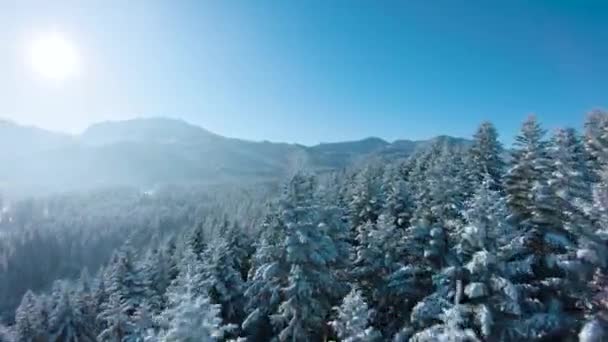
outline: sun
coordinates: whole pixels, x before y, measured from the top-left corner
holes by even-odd
[[[31,42],[29,54],[31,66],[35,72],[44,77],[49,79],[61,81],[74,76],[78,73],[80,64],[80,59],[76,48],[71,42],[61,35],[57,33],[51,33],[42,35]]]

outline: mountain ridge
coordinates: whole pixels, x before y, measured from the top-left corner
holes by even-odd
[[[427,140],[414,141],[402,139],[391,142],[375,137],[351,141],[323,143],[309,146],[299,144],[263,141],[253,141],[222,136],[182,120],[159,117],[100,122],[90,126],[78,135],[56,133],[32,126],[25,126],[7,121],[0,121],[0,144],[11,148],[0,150],[0,192],[31,187],[50,190],[79,189],[112,185],[145,187],[158,184],[199,182],[206,183],[239,182],[251,182],[277,180],[302,167],[321,172],[342,169],[370,157],[405,158],[419,148],[439,139],[447,139],[449,143],[465,143],[466,139],[442,136]]]

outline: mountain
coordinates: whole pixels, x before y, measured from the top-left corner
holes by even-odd
[[[65,134],[56,133],[31,126],[23,126],[7,120],[0,120],[0,157],[5,156],[21,156],[30,153],[43,151],[65,146],[74,142],[74,137]]]
[[[5,147],[0,153],[0,192],[62,191],[121,185],[147,187],[160,184],[177,183],[210,183],[276,181],[298,168],[305,167],[321,172],[343,168],[371,157],[390,158],[403,158],[438,139],[452,139],[446,143],[463,144],[465,140],[448,137],[438,137],[433,140],[419,141],[399,140],[392,143],[372,137],[356,141],[319,144],[311,147],[294,144],[250,141],[224,137],[183,121],[164,118],[146,118],[121,121],[104,122],[92,125],[80,135],[72,136],[47,131],[34,127],[21,126],[11,122],[0,121],[0,145]]]

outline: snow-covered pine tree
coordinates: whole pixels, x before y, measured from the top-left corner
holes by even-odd
[[[518,222],[524,222],[531,219],[534,201],[533,194],[533,188],[535,184],[547,179],[549,175],[548,166],[546,141],[542,140],[546,132],[541,127],[534,116],[530,116],[523,124],[520,133],[515,139],[515,149],[512,155],[512,159],[504,181],[505,190],[507,194],[507,203],[512,212],[514,219]]]
[[[348,209],[350,218],[351,226],[354,229],[370,221],[374,223],[381,213],[383,207],[381,186],[382,188],[382,168],[372,165],[367,165],[355,175],[354,181],[350,188],[349,195]]]
[[[341,306],[334,308],[337,317],[330,324],[341,341],[346,342],[367,342],[379,340],[380,334],[370,326],[371,311],[368,306],[360,290],[353,288],[343,300]]]
[[[502,145],[498,139],[498,132],[492,123],[488,122],[483,122],[474,135],[473,143],[469,150],[470,162],[468,166],[472,172],[473,179],[478,185],[485,180],[487,174],[492,181],[493,189],[502,189],[502,179],[505,169],[505,163],[503,159],[503,149]]]
[[[32,291],[27,291],[23,297],[20,306],[16,309],[14,331],[16,341],[32,342],[41,340],[44,341],[48,338],[48,315],[46,310],[44,301],[40,300]]]
[[[209,342],[221,340],[230,327],[223,325],[220,315],[220,305],[215,304],[211,304],[209,298],[205,295],[200,293],[199,287],[201,282],[201,275],[197,270],[200,266],[192,265],[185,265],[180,273],[180,282],[174,286],[171,286],[167,294],[169,304],[167,308],[161,315],[160,319],[161,325],[161,329],[153,340],[168,342]],[[191,262],[196,262],[194,259],[190,259]]]
[[[170,285],[168,263],[165,256],[162,251],[156,248],[151,248],[146,254],[138,267],[141,278],[141,284],[143,287],[145,301],[152,314],[157,315],[164,309],[164,294],[169,286]]]
[[[247,280],[247,276],[251,267],[251,259],[254,252],[253,243],[252,239],[245,232],[243,228],[236,221],[230,225],[226,231],[222,232],[221,236],[225,239],[228,244],[234,263],[234,267],[239,273],[243,282]]]
[[[587,153],[587,164],[594,182],[599,181],[599,174],[604,166],[608,165],[608,112],[600,110],[594,110],[589,114],[585,123],[584,146]]]
[[[568,216],[569,223],[574,224],[578,215],[584,215],[590,209],[592,198],[592,178],[586,160],[586,153],[583,145],[574,129],[559,129],[555,133],[552,139],[549,151],[550,158],[552,166],[552,172],[549,178],[549,184],[551,188],[561,200],[560,206],[562,211]]]
[[[232,324],[237,324],[241,322],[243,317],[244,298],[243,294],[244,290],[244,284],[239,270],[234,267],[237,263],[228,242],[223,237],[218,237],[209,246],[207,250],[203,253],[203,259],[201,273],[206,294],[212,304],[219,304],[221,308],[221,316],[224,322]]]
[[[379,328],[386,334],[390,335],[399,328],[407,312],[403,310],[408,288],[389,287],[392,275],[404,266],[400,262],[403,251],[403,232],[394,225],[394,219],[388,215],[382,214],[375,224],[369,222],[360,228],[357,237],[352,273],[359,286],[376,312],[373,318],[373,325]]]
[[[103,329],[96,339],[101,342],[109,342],[122,341],[137,332],[136,326],[132,323],[132,317],[127,312],[123,306],[123,301],[121,298],[119,293],[115,292],[110,295],[108,302],[103,304],[101,313],[97,319],[103,323]]]
[[[245,295],[247,301],[246,310],[248,315],[242,324],[243,334],[254,341],[264,341],[269,340],[276,335],[270,320],[270,315],[276,311],[282,299],[281,289],[286,283],[289,270],[289,265],[286,260],[286,252],[284,245],[286,229],[277,211],[273,210],[265,219],[255,253],[252,259],[252,268],[250,272]]]
[[[400,164],[396,164],[388,167],[386,171],[382,187],[385,196],[384,205],[384,213],[395,219],[394,225],[403,231],[409,224],[413,214],[414,206],[413,199],[407,184],[400,171]]]
[[[133,315],[144,299],[145,291],[139,270],[136,263],[135,256],[135,252],[128,242],[127,244],[117,251],[113,256],[109,266],[106,270],[106,287],[109,296],[116,295],[119,299],[125,314],[129,316]]]
[[[60,282],[55,283],[52,296],[52,308],[49,317],[49,342],[89,342],[96,341],[96,337],[84,317],[80,316],[80,312],[75,311],[70,300],[70,294],[66,285]]]
[[[189,248],[197,257],[201,257],[202,253],[206,250],[207,246],[207,239],[205,229],[205,224],[202,222],[198,222],[194,227],[186,239],[187,248]]]
[[[96,320],[98,313],[98,307],[92,287],[90,277],[87,269],[85,268],[81,273],[81,275],[76,285],[76,289],[72,295],[70,302],[71,303],[76,316],[80,318],[79,322],[84,326],[83,329],[89,332],[90,336],[97,336],[98,332],[98,328]]]
[[[314,198],[315,188],[315,182],[312,176],[298,173],[290,180],[280,206],[280,214],[286,228],[286,236],[284,244],[287,252],[286,259],[290,267],[289,275],[287,283],[283,290],[283,300],[276,313],[272,317],[273,323],[282,330],[279,335],[279,340],[305,341],[322,339],[327,333],[325,323],[332,306],[332,299],[339,295],[330,265],[334,262],[337,255],[336,247],[320,221],[320,209]]]

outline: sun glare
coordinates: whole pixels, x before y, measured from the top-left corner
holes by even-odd
[[[79,56],[77,51],[73,44],[62,36],[55,33],[40,36],[32,42],[29,53],[31,65],[34,71],[45,78],[56,80],[63,80],[76,75],[79,70]]]

